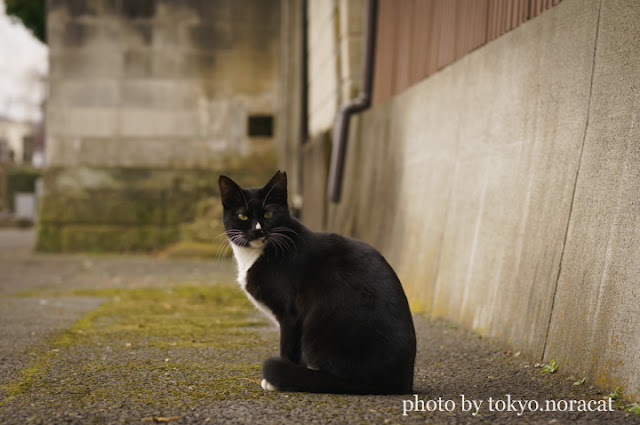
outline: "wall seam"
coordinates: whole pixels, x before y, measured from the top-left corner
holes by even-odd
[[[564,259],[564,255],[566,247],[570,225],[572,219],[578,182],[583,155],[590,119],[590,114],[592,107],[592,97],[598,44],[602,4],[602,0],[598,1],[598,12],[596,24],[596,31],[594,44],[589,93],[587,105],[587,113],[577,167],[575,175],[574,184],[570,205],[561,252],[561,253],[551,304],[550,312],[546,330],[542,352],[541,360],[545,359],[550,329],[554,313],[555,302]]]

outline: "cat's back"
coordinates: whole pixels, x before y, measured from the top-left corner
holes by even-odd
[[[363,265],[363,261],[375,265],[380,262],[386,262],[380,253],[370,245],[360,240],[340,235],[335,233],[321,232],[315,232],[314,235],[313,249],[311,251],[313,260],[322,263],[330,263],[337,266],[343,265],[358,266]]]
[[[374,287],[378,291],[390,291],[404,297],[400,283],[395,273],[382,254],[370,245],[362,241],[333,233],[318,232],[313,235],[312,248],[309,252],[307,268],[310,280],[318,281],[319,286],[327,290],[331,288],[336,289],[354,287],[361,290],[365,290],[369,287]]]

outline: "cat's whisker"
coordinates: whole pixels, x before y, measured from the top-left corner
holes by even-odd
[[[231,249],[231,242],[228,238],[224,240],[224,241],[218,248],[217,252],[216,253],[217,264],[220,265],[222,261],[226,256],[227,252]]]
[[[283,256],[287,256],[292,254],[293,253],[290,248],[285,242],[280,239],[276,238],[272,240],[274,240],[279,248],[281,249],[282,253]]]
[[[292,238],[284,234],[283,232],[289,233],[293,233],[300,241],[304,241],[303,240],[297,232],[292,229],[288,227],[287,227],[279,226],[281,227],[276,227],[272,229],[272,231],[281,235],[288,238],[295,247],[295,243]]]
[[[277,232],[275,232],[273,233],[281,237],[286,239],[287,240],[293,245],[295,246],[295,242],[288,236],[284,234]]]
[[[219,238],[222,237],[226,237],[228,235],[227,231],[225,231],[213,237],[214,240]]]
[[[274,244],[273,245],[278,253],[282,248],[280,241],[276,238],[273,238],[271,237],[267,239]],[[284,255],[284,250],[283,253]]]
[[[275,227],[271,230],[278,232],[284,231],[287,232],[295,234],[297,236],[299,236],[299,234],[291,228],[282,226],[277,226],[279,227]]]
[[[286,255],[293,256],[295,252],[295,243],[290,238],[285,235],[273,231],[270,235],[270,240],[274,241],[274,245],[282,249],[282,254],[286,256]]]

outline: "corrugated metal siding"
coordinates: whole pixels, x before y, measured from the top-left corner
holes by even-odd
[[[378,15],[378,28],[376,50],[373,95],[373,104],[382,102],[412,85],[483,44],[492,40],[559,3],[562,0],[379,0]]]

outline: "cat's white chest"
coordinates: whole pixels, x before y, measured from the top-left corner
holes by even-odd
[[[237,281],[255,306],[279,327],[279,324],[272,312],[268,307],[253,297],[246,289],[247,281],[247,274],[249,270],[257,260],[263,254],[263,247],[258,248],[250,247],[241,247],[231,243],[231,244],[237,264],[238,273],[237,277]]]

